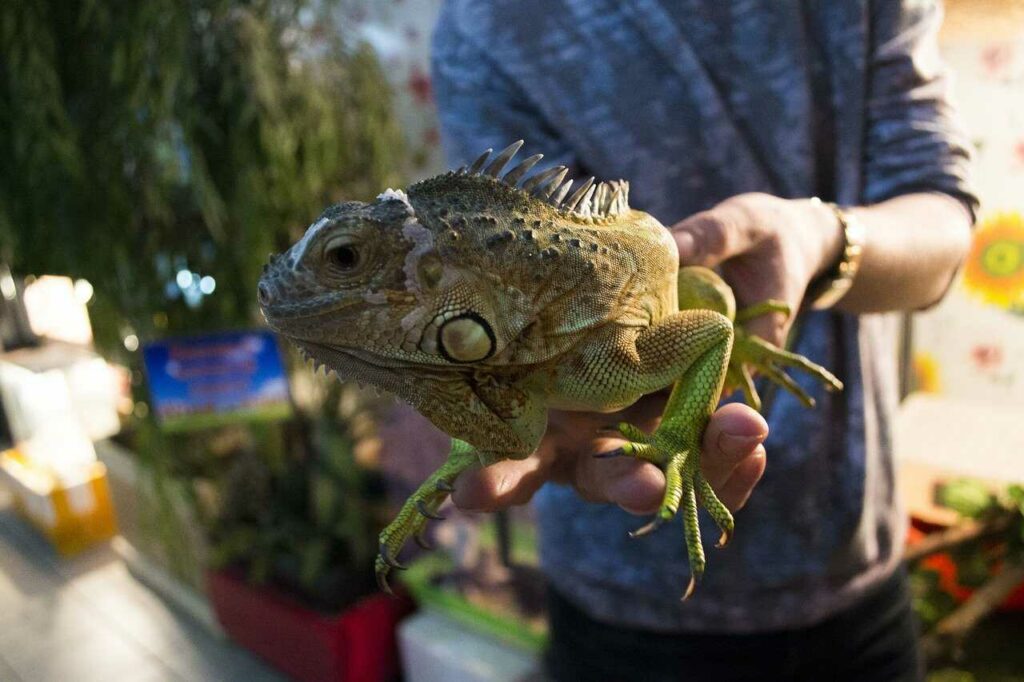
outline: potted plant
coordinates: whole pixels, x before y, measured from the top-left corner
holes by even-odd
[[[911,529],[910,544],[905,554],[906,561],[915,568],[918,614],[928,629],[921,641],[922,652],[931,663],[961,658],[965,641],[980,622],[999,608],[1014,610],[1024,610],[1024,487],[1013,484],[998,492],[983,482],[970,479],[958,479],[943,484],[937,490],[938,503],[957,512],[961,521],[946,528],[928,527],[918,523]]]
[[[413,609],[407,597],[394,598],[378,593],[373,577],[376,536],[384,521],[380,476],[357,462],[356,452],[373,448],[372,436],[357,437],[359,424],[371,424],[366,412],[329,419],[329,409],[302,428],[294,425],[286,462],[265,462],[256,448],[238,452],[219,483],[219,497],[210,530],[213,569],[208,573],[208,594],[220,623],[231,637],[297,680],[391,680],[399,674],[395,630],[398,621]],[[341,394],[352,390],[336,384],[327,390]],[[309,439],[294,436],[311,432]]]

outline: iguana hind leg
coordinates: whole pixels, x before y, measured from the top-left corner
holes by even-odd
[[[420,544],[424,544],[422,536],[428,520],[439,518],[438,511],[453,489],[454,481],[463,471],[480,462],[477,451],[467,443],[453,438],[451,450],[445,463],[438,469],[409,497],[396,517],[379,535],[379,553],[375,562],[376,579],[381,589],[391,593],[388,578],[391,569],[405,569],[398,561],[397,556],[408,539],[413,538]]]
[[[660,508],[653,520],[632,534],[635,538],[650,533],[682,510],[684,533],[691,570],[691,579],[683,598],[690,597],[703,573],[706,563],[698,522],[698,505],[707,509],[723,533],[718,546],[724,546],[733,532],[733,516],[712,490],[700,470],[701,442],[704,430],[718,402],[728,365],[732,340],[731,325],[723,316],[716,315],[717,320],[709,319],[703,327],[703,334],[674,339],[671,328],[661,329],[658,324],[644,333],[670,337],[663,339],[638,339],[637,348],[641,353],[648,348],[661,348],[668,342],[698,347],[699,353],[686,368],[674,386],[659,425],[653,433],[647,434],[625,422],[617,427],[628,440],[621,450],[626,454],[652,462],[665,472],[666,488]]]

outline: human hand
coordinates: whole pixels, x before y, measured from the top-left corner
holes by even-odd
[[[523,460],[505,460],[484,468],[467,471],[456,480],[452,500],[459,508],[471,511],[493,511],[528,502],[539,488],[548,480],[572,485],[581,497],[589,501],[614,503],[633,514],[656,513],[665,490],[665,476],[655,465],[629,457],[595,458],[595,454],[611,452],[626,441],[601,429],[624,420],[648,431],[653,430],[663,409],[666,393],[647,396],[622,412],[607,414],[551,411],[547,432],[537,452]],[[729,404],[720,408],[712,417],[705,431],[701,456],[702,471],[724,504],[734,511],[742,507],[764,472],[766,454],[762,444],[768,433],[767,423],[756,411],[742,404]]]
[[[681,265],[719,266],[722,276],[734,291],[739,308],[770,299],[784,301],[793,312],[799,309],[809,283],[829,268],[839,259],[843,244],[842,229],[828,205],[807,199],[785,199],[761,193],[748,193],[735,196],[670,227],[678,246]],[[780,313],[770,313],[750,320],[745,326],[749,331],[782,348],[792,320]]]

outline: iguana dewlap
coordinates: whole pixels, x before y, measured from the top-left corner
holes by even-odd
[[[652,462],[665,471],[667,487],[658,516],[637,534],[647,532],[682,510],[692,576],[688,596],[706,565],[697,522],[698,501],[711,514],[727,541],[733,527],[733,518],[703,477],[699,465],[701,435],[726,386],[743,389],[749,403],[760,406],[749,375],[752,367],[810,404],[811,400],[780,367],[802,368],[830,387],[841,388],[840,382],[820,366],[745,333],[734,323],[784,306],[769,301],[736,314],[731,289],[709,269],[679,267],[674,239],[655,218],[628,207],[628,183],[585,181],[574,190],[565,167],[554,167],[520,182],[542,155],[534,155],[499,177],[522,141],[509,146],[488,164],[489,149],[470,167],[415,183],[406,192],[387,190],[371,204],[349,202],[329,207],[286,254],[271,259],[259,284],[259,302],[270,327],[297,344],[310,359],[344,377],[375,385],[407,401],[454,439],[448,460],[408,500],[394,522],[381,533],[377,571],[382,587],[405,540],[419,535],[447,497],[459,473],[474,465],[528,457],[537,447],[546,428],[547,410],[616,411],[648,394],[674,384],[659,427],[650,435],[624,423],[618,427],[628,441],[624,453]]]

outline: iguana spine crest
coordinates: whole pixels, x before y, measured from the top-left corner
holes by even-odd
[[[563,165],[555,166],[529,178],[520,185],[519,181],[543,158],[543,154],[536,154],[525,159],[500,178],[499,174],[523,145],[523,140],[519,140],[503,150],[485,167],[493,149],[487,149],[469,167],[463,166],[456,174],[491,176],[512,187],[542,200],[559,209],[583,218],[611,218],[630,211],[628,201],[629,183],[624,180],[594,183],[595,177],[590,177],[570,195],[569,191],[575,181],[567,178],[568,168]]]

